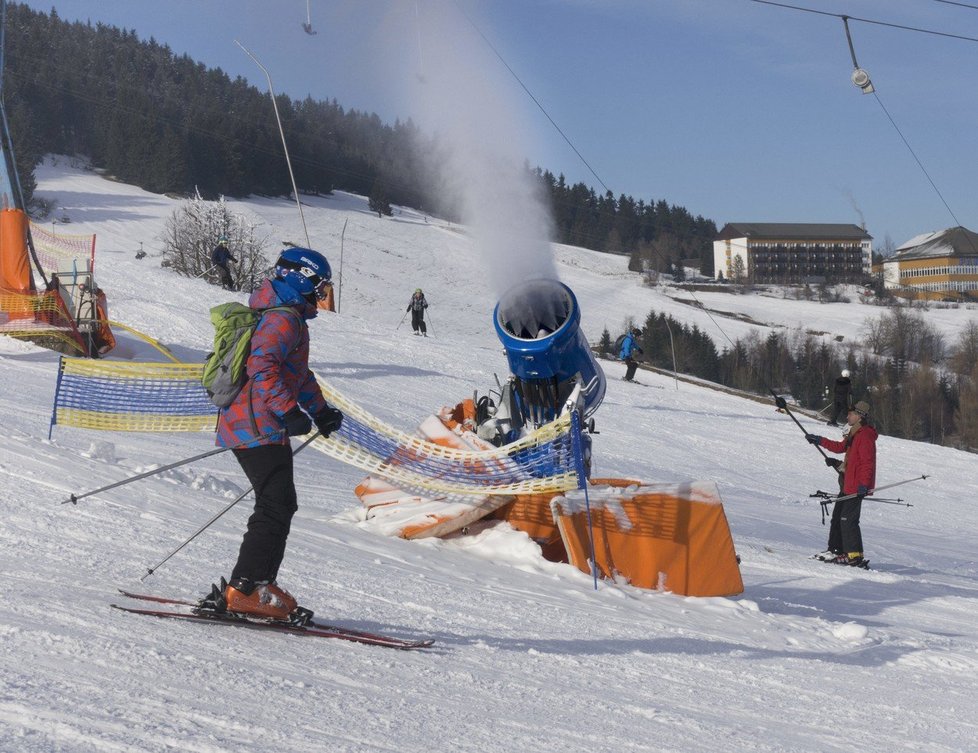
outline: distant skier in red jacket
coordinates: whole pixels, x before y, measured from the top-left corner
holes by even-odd
[[[865,558],[859,522],[862,500],[875,488],[877,431],[869,421],[870,405],[864,401],[860,401],[848,411],[847,420],[849,427],[848,435],[841,441],[833,441],[814,434],[806,434],[806,439],[812,444],[820,446],[832,452],[845,455],[842,465],[838,469],[843,475],[842,496],[853,495],[849,498],[835,503],[827,551],[815,556],[824,561],[840,564],[868,568],[868,562]]]

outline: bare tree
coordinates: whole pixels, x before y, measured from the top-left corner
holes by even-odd
[[[954,421],[958,436],[958,440],[962,448],[978,453],[978,365],[967,376],[963,376],[960,381],[959,398],[959,403],[954,415]]]
[[[876,320],[868,319],[864,325],[867,344],[875,355],[886,355],[896,359],[920,362],[940,362],[946,353],[946,345],[944,337],[938,330],[927,322],[921,312],[904,307],[896,307],[881,314]]]
[[[235,214],[222,197],[217,201],[206,201],[198,195],[187,201],[166,220],[161,238],[164,247],[162,265],[188,277],[203,277],[213,284],[220,284],[219,271],[211,264],[210,255],[220,237],[227,237],[229,249],[236,259],[230,266],[236,289],[252,290],[266,277],[270,266],[262,251],[268,237],[258,233],[259,225]]]
[[[954,372],[960,375],[969,375],[978,365],[978,321],[971,320],[960,334],[959,338],[953,349],[949,362],[950,366]]]

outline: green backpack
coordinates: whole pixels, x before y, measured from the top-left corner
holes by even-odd
[[[292,307],[282,306],[263,309],[254,309],[238,302],[230,302],[210,308],[210,317],[215,329],[213,349],[205,361],[201,382],[211,400],[217,407],[224,408],[231,404],[247,380],[246,364],[251,350],[251,338],[263,314],[268,311],[280,311],[289,313],[298,318],[299,314]]]

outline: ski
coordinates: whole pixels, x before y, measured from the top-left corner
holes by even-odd
[[[313,621],[307,625],[294,625],[231,614],[221,614],[209,612],[188,612],[134,607],[112,604],[112,607],[129,613],[162,618],[173,618],[255,628],[315,637],[334,638],[365,644],[405,650],[413,650],[427,648],[434,644],[434,639],[407,639],[332,625]],[[163,604],[196,608],[197,602],[181,599],[134,593],[120,590],[120,594],[129,598]]]
[[[869,566],[870,562],[868,559],[864,559],[856,565],[848,564],[839,564],[840,567],[850,567],[859,569],[870,570]],[[838,564],[829,559],[823,559],[818,553],[813,555],[808,558],[826,564]]]
[[[621,381],[632,384],[648,388],[663,389],[662,385],[652,385],[642,382],[635,380],[636,379],[628,380],[622,377]]]

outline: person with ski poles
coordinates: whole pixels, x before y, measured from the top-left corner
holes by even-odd
[[[227,612],[275,620],[307,621],[313,613],[297,606],[296,599],[276,583],[297,503],[290,438],[309,434],[314,424],[324,438],[340,428],[344,414],[327,403],[309,365],[309,334],[307,320],[317,317],[317,301],[326,294],[332,272],[325,257],[309,249],[295,247],[284,250],[275,264],[272,278],[264,281],[250,297],[249,307],[265,311],[251,336],[246,382],[230,404],[219,411],[217,445],[230,448],[255,490],[255,503],[229,582],[222,580],[200,604],[201,611]]]
[[[221,278],[222,286],[227,290],[234,290],[235,288],[232,274],[228,265],[228,261],[237,263],[237,259],[232,255],[228,247],[228,241],[227,237],[222,235],[219,239],[218,243],[211,253],[211,260],[213,265],[218,268]]]
[[[838,426],[838,422],[840,418],[847,415],[852,406],[852,385],[850,377],[850,373],[848,369],[843,369],[840,376],[835,381],[833,392],[833,411],[832,416],[827,423],[830,426]]]
[[[868,562],[865,558],[859,520],[863,498],[872,492],[875,486],[876,462],[876,441],[879,434],[870,422],[870,405],[864,401],[858,401],[847,413],[848,434],[840,441],[834,441],[808,432],[805,439],[810,443],[838,454],[844,454],[842,465],[838,468],[843,474],[842,497],[850,497],[835,502],[833,521],[838,514],[838,530],[834,537],[832,525],[827,551],[815,556],[823,561],[868,569]]]
[[[626,335],[623,340],[619,353],[619,359],[625,362],[627,367],[625,376],[622,378],[626,381],[634,381],[634,377],[638,364],[634,357],[635,352],[640,354],[644,353],[643,349],[638,345],[637,338],[641,336],[642,332],[641,328],[633,327]]]
[[[411,312],[412,320],[412,327],[415,335],[421,335],[427,338],[427,327],[424,321],[424,312],[429,306],[421,289],[417,288],[414,292],[406,310]]]

